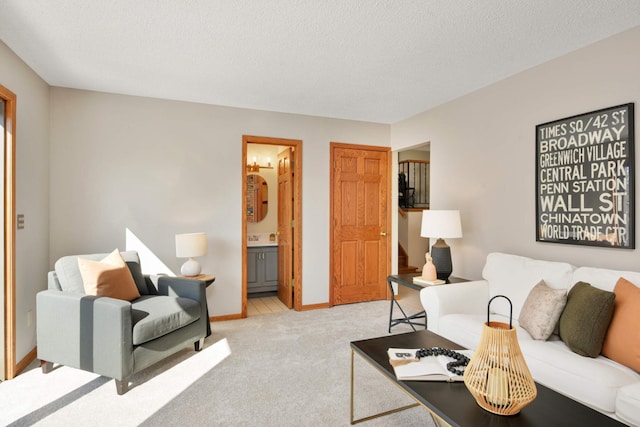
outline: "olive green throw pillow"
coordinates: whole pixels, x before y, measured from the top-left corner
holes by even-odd
[[[585,282],[578,282],[569,291],[565,308],[559,320],[559,336],[572,351],[583,356],[596,357],[600,354],[606,333],[613,316],[615,293],[598,289]]]

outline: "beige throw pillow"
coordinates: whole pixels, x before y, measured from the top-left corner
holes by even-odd
[[[523,306],[518,320],[521,327],[525,329],[535,340],[546,340],[552,333],[562,313],[567,301],[567,293],[565,289],[556,289],[549,287],[542,279],[537,285],[532,288]]]
[[[131,301],[141,296],[140,295],[130,271],[117,249],[100,261],[94,261],[81,258],[78,258],[78,264],[81,276],[82,276],[85,293],[89,295],[102,296]]]

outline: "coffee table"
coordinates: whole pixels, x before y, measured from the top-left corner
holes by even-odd
[[[429,411],[437,425],[463,426],[522,427],[542,426],[546,427],[557,426],[570,427],[599,426],[624,426],[624,424],[537,383],[537,398],[518,414],[511,416],[502,416],[493,414],[481,408],[462,382],[398,381],[388,360],[387,348],[415,348],[440,347],[454,349],[464,348],[428,330],[420,331],[351,342],[351,425],[420,405]],[[356,353],[377,370],[407,393],[416,402],[403,407],[358,419],[354,419],[354,398],[355,386],[354,359]]]

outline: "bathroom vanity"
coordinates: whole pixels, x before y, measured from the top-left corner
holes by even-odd
[[[256,246],[251,245],[247,247],[247,294],[278,291],[278,245]]]

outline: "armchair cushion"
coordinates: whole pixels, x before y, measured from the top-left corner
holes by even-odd
[[[199,301],[187,298],[161,295],[155,295],[153,296],[143,296],[132,302],[133,345],[138,345],[160,337],[194,322],[200,318],[201,312],[201,307]]]
[[[55,272],[60,289],[66,292],[85,293],[83,281],[79,269],[77,258],[80,258],[97,261],[102,259],[109,254],[102,253],[100,254],[72,255],[60,258],[55,264]],[[137,251],[122,251],[120,254],[130,270],[137,288],[141,295],[155,294],[156,292],[150,291],[141,270],[139,257]]]
[[[130,301],[139,298],[140,294],[129,269],[119,253],[117,249],[100,261],[89,260],[79,257],[78,260],[78,265],[82,278],[86,295],[105,296]]]

